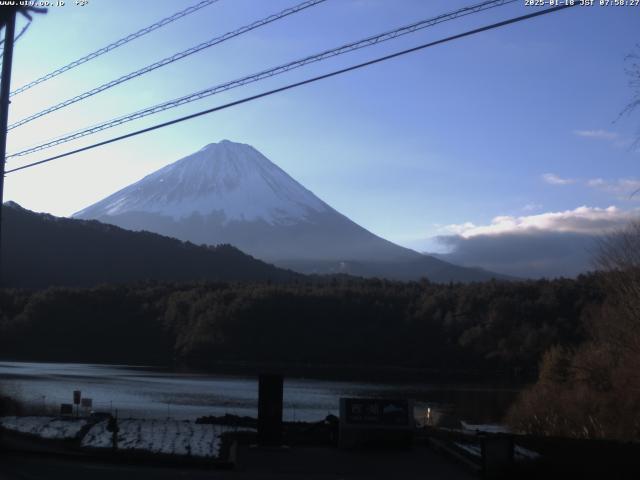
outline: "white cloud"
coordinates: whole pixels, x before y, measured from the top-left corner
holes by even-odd
[[[574,130],[573,133],[580,137],[603,141],[608,142],[614,146],[614,147],[621,148],[631,147],[633,144],[633,140],[618,133],[601,129],[594,130]]]
[[[462,224],[452,224],[443,226],[438,230],[445,232],[453,234],[461,235],[465,232],[476,228],[476,225],[471,222],[467,222]]]
[[[602,235],[624,226],[631,220],[640,218],[640,209],[624,211],[615,207],[601,208],[583,206],[572,210],[524,216],[498,216],[487,225],[476,225],[470,222],[452,225],[440,230],[445,234],[435,238],[448,250],[444,253],[439,254],[440,258],[460,265],[484,268],[488,270],[519,277],[539,278],[544,277],[571,276],[593,269],[593,254],[597,252],[598,242]]]
[[[600,187],[606,183],[602,178],[594,178],[596,179],[591,179],[586,182],[587,186],[590,187],[596,188]]]
[[[575,180],[561,177],[555,174],[551,173],[546,173],[541,176],[544,181],[549,184],[554,185],[566,185],[571,184],[575,182]]]
[[[543,205],[538,203],[528,203],[521,209],[526,212],[530,212],[542,209],[543,207]]]
[[[586,186],[593,188],[616,195],[619,198],[629,199],[633,195],[640,190],[640,179],[630,178],[625,178],[614,180],[605,180],[601,178],[594,178],[596,179],[591,179],[586,182]]]
[[[639,215],[640,210],[624,211],[612,206],[604,208],[582,206],[575,209],[558,212],[550,212],[533,215],[516,217],[512,216],[496,216],[489,225],[476,225],[470,222],[459,224],[448,225],[444,230],[451,234],[459,235],[464,238],[469,238],[481,235],[499,235],[516,233],[555,232],[565,232],[597,235],[618,228]]]
[[[602,140],[612,141],[620,139],[620,135],[616,132],[612,132],[600,129],[596,130],[574,130],[574,134],[578,136],[595,139]]]

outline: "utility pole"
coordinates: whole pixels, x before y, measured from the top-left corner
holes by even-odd
[[[15,30],[16,10],[12,8],[12,11],[7,14],[5,28],[4,49],[3,53],[0,92],[0,286],[2,281],[1,277],[2,273],[2,220],[5,167],[6,157],[6,147],[8,120],[11,72]]]

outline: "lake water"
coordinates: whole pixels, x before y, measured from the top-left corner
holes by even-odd
[[[87,364],[0,362],[0,386],[5,392],[34,407],[59,408],[60,403],[72,403],[73,390],[82,390],[82,397],[93,398],[93,409],[97,411],[116,411],[121,417],[194,419],[201,416],[231,414],[257,416],[258,378],[226,375],[178,373],[150,367]],[[337,414],[340,397],[408,398],[416,400],[416,418],[420,418],[428,406],[436,413],[436,418],[459,418],[471,423],[497,423],[519,391],[514,388],[500,388],[483,385],[391,384],[286,378],[284,386],[284,419],[288,421],[296,420],[313,421],[321,420],[329,413]]]

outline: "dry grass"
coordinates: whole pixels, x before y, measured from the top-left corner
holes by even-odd
[[[640,221],[634,221],[620,231],[605,237],[594,263],[605,273],[603,287],[607,293],[607,300],[603,305],[590,311],[584,320],[591,339],[573,352],[555,348],[546,353],[542,362],[538,382],[522,394],[507,416],[507,422],[516,430],[532,434],[587,438],[601,438],[634,441],[640,440]]]
[[[601,345],[588,343],[575,352],[549,351],[543,361],[540,377],[537,383],[522,393],[507,415],[507,422],[514,430],[529,434],[594,439],[615,439],[629,441],[640,441],[640,356],[634,355],[617,356]]]

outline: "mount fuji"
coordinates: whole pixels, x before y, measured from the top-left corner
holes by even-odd
[[[137,182],[74,214],[75,218],[96,220],[131,230],[145,230],[199,244],[230,244],[262,260],[305,273],[347,273],[366,276],[379,276],[404,280],[426,277],[434,281],[461,281],[482,280],[499,276],[481,270],[459,267],[397,245],[373,234],[338,212],[301,185],[252,146],[224,140],[206,146],[194,153],[160,169]]]

